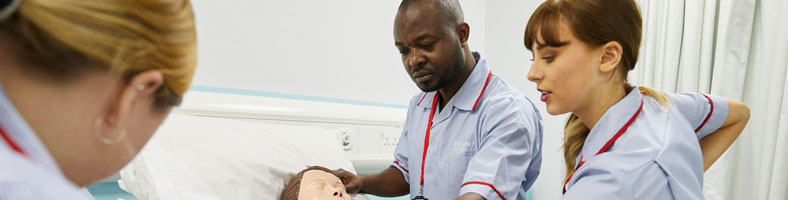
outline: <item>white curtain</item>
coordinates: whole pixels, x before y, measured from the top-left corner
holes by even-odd
[[[693,91],[714,94],[742,101],[751,108],[751,117],[748,125],[733,146],[705,173],[704,192],[707,199],[788,199],[788,81],[788,29],[788,1],[782,0],[637,0],[642,10],[644,29],[639,61],[634,71],[630,73],[630,82],[649,85],[666,92],[688,92]]]

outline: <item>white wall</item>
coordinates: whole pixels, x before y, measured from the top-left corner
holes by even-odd
[[[261,91],[289,94],[405,105],[418,90],[405,72],[393,41],[393,22],[399,0],[378,1],[360,0],[326,1],[312,0],[276,1],[234,0],[194,0],[193,5],[196,13],[199,45],[199,62],[193,85]],[[485,1],[463,0],[467,22],[473,26],[469,45],[474,48],[484,48]]]

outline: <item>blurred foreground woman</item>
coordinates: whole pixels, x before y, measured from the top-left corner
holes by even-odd
[[[196,37],[191,3],[185,0],[0,0],[0,199],[92,199],[85,187],[113,174],[130,161],[146,143],[174,106],[180,103],[182,95],[188,88],[196,65]]]

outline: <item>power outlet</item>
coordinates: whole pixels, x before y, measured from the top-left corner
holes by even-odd
[[[401,128],[397,127],[382,127],[381,129],[380,148],[380,152],[383,154],[393,154],[399,142],[399,141],[401,134]]]
[[[396,146],[398,143],[399,137],[389,133],[383,131],[381,140],[383,146],[386,147]]]

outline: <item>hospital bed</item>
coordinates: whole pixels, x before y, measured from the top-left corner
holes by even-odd
[[[321,98],[232,89],[196,86],[186,94],[182,105],[174,110],[150,141],[135,159],[119,173],[89,188],[91,192],[98,200],[215,199],[278,199],[282,189],[290,177],[308,165],[319,165],[331,168],[342,168],[360,174],[376,173],[388,167],[393,162],[393,154],[400,137],[407,110],[405,105],[393,105],[368,102]],[[369,195],[354,198],[377,200],[389,199],[406,200],[407,196],[395,198],[383,198]]]
[[[393,152],[399,138],[406,113],[405,106],[391,105],[336,99],[330,99],[208,87],[196,87],[186,94],[182,105],[175,109],[136,158],[119,173],[118,186],[139,199],[278,199],[283,187],[290,177],[308,165],[319,165],[331,168],[341,168],[362,174],[375,173],[384,169],[393,161]],[[353,199],[378,199],[378,197],[360,195]]]

